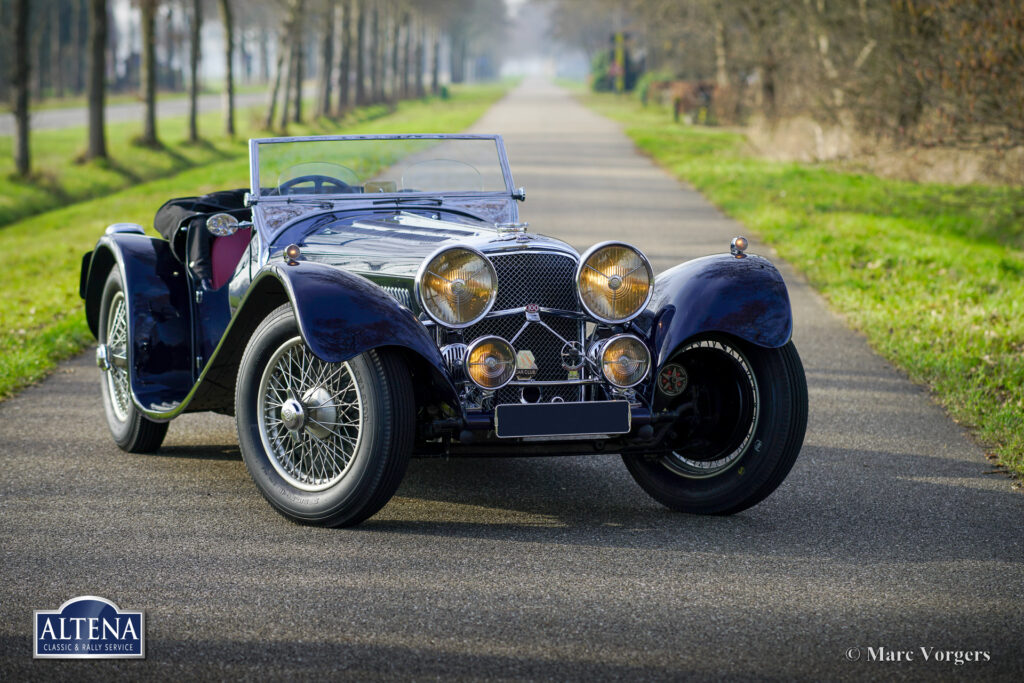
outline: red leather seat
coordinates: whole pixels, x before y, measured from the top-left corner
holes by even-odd
[[[212,272],[212,287],[217,290],[230,280],[241,258],[248,246],[251,236],[251,228],[238,229],[233,235],[217,237],[212,242],[210,255]]]

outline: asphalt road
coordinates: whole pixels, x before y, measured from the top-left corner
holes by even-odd
[[[70,107],[30,111],[30,130],[59,129],[87,125],[88,110],[84,107]],[[112,124],[142,120],[144,108],[141,102],[109,104],[105,111],[105,123]],[[184,97],[170,97],[157,100],[157,117],[184,116],[188,114],[188,99]],[[268,97],[263,93],[239,93],[234,96],[236,109],[264,103]],[[198,97],[198,108],[201,113],[221,109],[223,97],[219,94],[205,94]],[[13,135],[15,131],[14,118],[11,113],[3,112],[0,116],[0,136]]]
[[[352,531],[298,527],[281,519],[257,494],[240,459],[231,418],[189,415],[172,424],[165,448],[156,456],[128,456],[113,447],[104,425],[96,370],[87,354],[63,365],[51,379],[0,405],[0,678],[163,677],[355,678],[656,679],[922,679],[974,676],[1019,681],[1024,674],[1024,544],[1020,541],[1024,498],[1005,477],[992,474],[981,450],[918,389],[871,352],[797,275],[783,265],[795,308],[795,339],[806,365],[811,405],[806,445],[787,481],[765,503],[733,517],[709,518],[669,513],[635,486],[617,457],[414,461],[396,498],[379,515]],[[659,269],[690,257],[724,249],[741,228],[636,153],[619,129],[544,83],[527,82],[492,110],[475,128],[505,134],[517,180],[529,188],[523,215],[535,228],[584,247],[601,239],[626,236],[648,252]],[[32,609],[51,609],[82,593],[107,597],[125,608],[147,610],[147,660],[59,662],[30,659]],[[990,661],[962,664],[924,660],[920,648],[987,652]],[[870,649],[913,650],[911,662],[870,661]],[[755,241],[751,251],[772,255]]]

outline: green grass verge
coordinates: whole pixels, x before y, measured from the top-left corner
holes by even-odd
[[[674,125],[663,111],[646,110],[630,99],[586,95],[583,100],[596,110],[620,122],[638,147],[776,248],[780,255],[798,268],[855,327],[864,332],[875,349],[919,383],[926,384],[955,420],[972,428],[1003,465],[1024,476],[1024,188],[920,184],[840,171],[819,165],[773,162],[751,156],[742,135],[713,129]]]
[[[35,99],[30,102],[30,111],[34,112],[38,111],[74,108],[85,108],[89,105],[86,95],[66,95],[62,97],[48,96],[41,99]],[[131,103],[139,103],[144,100],[139,92],[119,92],[107,95],[105,101],[108,106]],[[223,81],[212,80],[201,84],[200,95],[219,94],[223,92]],[[235,93],[239,94],[259,92],[266,92],[268,86],[264,84],[248,84],[240,85],[236,84]],[[189,95],[187,91],[159,91],[157,95],[158,101],[186,99]],[[12,110],[9,102],[1,102],[0,107],[0,113],[10,113]],[[315,88],[315,81],[311,81],[306,87]]]
[[[5,397],[48,374],[60,360],[71,356],[93,341],[85,323],[82,302],[77,293],[81,254],[91,249],[107,225],[113,222],[135,222],[151,228],[154,211],[167,199],[248,185],[248,159],[240,158],[186,171],[175,176],[141,184],[103,198],[83,202],[28,218],[0,229],[0,307],[0,397]],[[508,90],[508,84],[453,88],[451,99],[402,102],[392,114],[346,126],[336,132],[369,134],[459,132],[473,123]],[[291,128],[294,134],[322,132],[321,124]]]

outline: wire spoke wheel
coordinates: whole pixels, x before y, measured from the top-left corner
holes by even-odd
[[[343,479],[353,463],[361,441],[363,429],[363,401],[349,363],[327,363],[313,355],[301,338],[297,336],[286,341],[278,347],[265,367],[259,386],[257,413],[261,440],[272,465],[289,484],[304,491],[324,491]]]
[[[112,358],[127,359],[128,332],[127,311],[126,301],[123,293],[119,290],[111,300],[106,335],[106,345]],[[113,411],[119,421],[124,422],[129,419],[130,393],[127,363],[113,362],[106,373],[106,381]]]

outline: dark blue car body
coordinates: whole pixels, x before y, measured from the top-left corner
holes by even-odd
[[[187,411],[232,412],[239,362],[249,336],[271,311],[287,303],[294,311],[303,340],[317,357],[332,363],[346,361],[372,349],[391,349],[401,353],[414,376],[418,414],[417,450],[424,453],[509,452],[510,443],[493,438],[493,410],[467,405],[461,392],[464,381],[440,351],[458,333],[440,330],[422,310],[414,285],[418,266],[445,245],[468,245],[499,264],[499,292],[519,293],[484,321],[496,327],[521,318],[520,308],[535,303],[547,316],[546,295],[572,304],[571,309],[559,308],[558,329],[586,338],[589,321],[565,277],[579,262],[578,251],[561,241],[530,232],[503,230],[495,224],[517,223],[522,195],[508,179],[506,191],[460,196],[357,196],[338,201],[294,205],[255,196],[232,212],[251,232],[226,283],[211,289],[192,274],[182,242],[147,236],[139,225],[113,224],[82,262],[81,291],[90,328],[97,336],[103,287],[111,268],[119,270],[126,292],[129,327],[128,365],[132,403],[151,421],[166,422]],[[651,430],[643,427],[659,423],[655,378],[682,345],[709,333],[727,335],[762,348],[781,348],[791,338],[793,323],[786,287],[776,267],[759,256],[727,252],[686,262],[658,275],[650,302],[640,315],[613,330],[640,336],[654,360],[648,378],[631,393],[631,432],[603,440],[531,443],[517,453],[588,453],[615,445],[619,452],[651,440]],[[560,402],[577,391],[538,383],[540,399]],[[298,245],[301,255],[291,260],[284,252],[288,245]],[[508,165],[497,136],[503,167]]]

